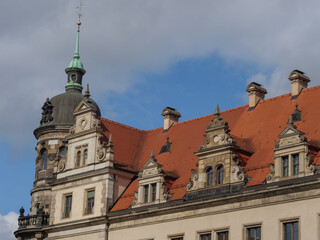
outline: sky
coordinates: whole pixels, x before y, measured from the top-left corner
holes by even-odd
[[[229,1],[207,0],[196,1],[192,0],[83,0],[84,4],[80,40],[80,55],[86,71],[83,84],[90,84],[91,96],[99,105],[103,117],[141,129],[149,129],[161,127],[163,123],[161,112],[166,106],[175,107],[182,115],[180,122],[213,113],[217,103],[222,111],[249,103],[245,88],[252,80],[261,84],[268,90],[267,98],[291,92],[288,76],[293,69],[303,70],[311,79],[310,87],[320,84],[320,79],[317,75],[320,61],[320,2],[311,0],[307,2],[296,0],[273,0],[263,1],[257,0]],[[34,176],[36,139],[33,135],[33,130],[38,127],[41,115],[41,108],[46,98],[62,93],[67,80],[64,70],[72,58],[75,44],[78,0],[57,0],[53,1],[33,0],[1,0],[0,9],[0,160],[2,166],[0,170],[0,240],[14,239],[12,233],[15,228],[18,210],[22,205],[28,211]]]

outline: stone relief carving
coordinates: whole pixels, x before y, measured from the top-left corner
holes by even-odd
[[[308,155],[306,157],[306,172],[309,173],[314,173],[315,171],[315,165],[312,164],[314,159],[313,158],[312,156]]]
[[[42,117],[40,123],[41,125],[49,122],[53,121],[53,115],[52,117],[53,110],[53,106],[49,99],[50,98],[47,98],[45,103],[44,104],[42,108],[43,112],[42,110]]]
[[[98,161],[104,161],[106,156],[106,152],[107,150],[105,146],[107,145],[107,143],[103,141],[102,143],[100,139],[104,138],[103,137],[103,136],[100,132],[98,138],[97,143],[97,151]]]
[[[199,176],[197,171],[193,169],[191,170],[192,174],[191,178],[189,179],[189,183],[187,185],[187,190],[189,191],[198,189],[198,184]]]
[[[267,176],[266,179],[267,181],[271,181],[275,174],[275,168],[273,163],[270,163],[269,166],[270,172]]]

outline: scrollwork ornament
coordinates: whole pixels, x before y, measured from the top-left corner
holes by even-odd
[[[63,159],[59,161],[58,167],[58,171],[61,172],[65,169],[65,166],[66,164],[64,159]]]
[[[106,155],[104,150],[103,149],[99,151],[98,155],[98,159],[99,161],[103,161],[105,157],[105,155]]]
[[[274,144],[275,148],[278,148],[280,144],[279,140],[278,142],[277,140]]]

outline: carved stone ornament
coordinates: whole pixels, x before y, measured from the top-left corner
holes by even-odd
[[[97,145],[97,151],[98,161],[100,161],[100,162],[105,160],[106,154],[106,150],[108,150],[104,147],[108,144],[105,142],[100,143],[102,142],[99,140],[103,137],[101,133],[100,133],[98,137],[97,143],[98,147]]]
[[[191,178],[189,179],[189,183],[187,185],[187,191],[195,190],[198,189],[198,184],[199,176],[197,171],[193,169],[191,170],[192,174]]]
[[[76,134],[75,133],[75,128],[76,130],[75,126],[74,126],[70,128],[69,133],[72,135]]]
[[[131,207],[133,207],[137,205],[138,201],[138,192],[134,191],[134,199],[131,204]]]
[[[99,126],[100,122],[98,119],[94,118],[92,122],[92,127],[94,128]]]
[[[58,172],[61,172],[65,169],[66,163],[65,159],[61,159],[58,164]]]
[[[42,108],[43,112],[42,110],[42,117],[40,123],[41,125],[49,122],[53,121],[53,117],[52,115],[53,111],[53,107],[52,103],[49,100],[49,98],[47,98],[45,103],[44,104]]]
[[[85,128],[88,122],[87,121],[84,117],[83,120],[82,118],[79,124],[79,125],[82,131],[84,128]]]
[[[269,168],[271,172],[267,175],[266,179],[267,181],[271,181],[273,177],[275,174],[275,168],[273,163],[270,163],[269,166]]]
[[[53,161],[57,159],[58,154],[48,154],[48,159],[49,161]]]
[[[315,165],[312,164],[314,159],[313,158],[313,157],[309,155],[307,156],[306,167],[306,172],[309,173],[314,173],[315,171]]]

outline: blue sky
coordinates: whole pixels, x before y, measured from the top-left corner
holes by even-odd
[[[169,106],[176,108],[182,115],[181,121],[213,113],[217,102],[223,110],[247,104],[246,86],[252,81],[260,82],[268,91],[267,98],[290,92],[290,84],[287,78],[290,72],[295,69],[304,70],[311,79],[311,86],[320,84],[318,73],[320,58],[320,35],[319,14],[320,2],[311,0],[306,4],[299,0],[267,1],[245,0],[241,2],[237,1],[147,0],[126,1],[116,0],[85,0],[84,16],[82,21],[80,45],[80,55],[87,73],[84,77],[84,85],[89,82],[92,97],[99,105],[104,117],[141,129],[149,129],[161,127],[163,123],[161,112],[164,107]],[[15,214],[22,205],[28,211],[32,186],[34,178],[35,149],[36,142],[32,131],[39,126],[42,105],[46,98],[63,92],[67,77],[64,71],[73,55],[76,32],[76,7],[79,1],[2,0],[0,11],[0,69],[1,73],[0,104],[0,159],[2,166],[0,173],[0,189],[2,194],[0,198],[0,234],[6,230],[6,240],[12,237],[5,226],[15,227]]]

